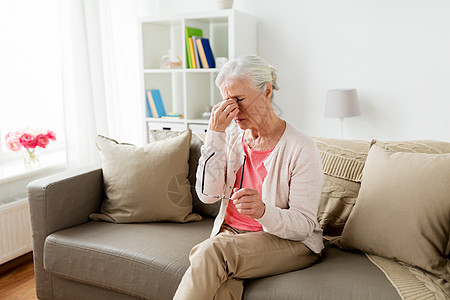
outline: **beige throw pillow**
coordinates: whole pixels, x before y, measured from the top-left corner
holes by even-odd
[[[350,213],[356,201],[360,187],[360,183],[365,160],[370,146],[370,142],[366,141],[336,139],[330,138],[316,137],[315,140],[320,152],[324,174],[323,186],[318,211],[318,220],[323,232],[325,238],[341,235],[342,231]]]
[[[201,220],[200,216],[192,213],[192,198],[188,179],[189,167],[188,163],[191,132],[187,131],[178,136],[168,139],[151,143],[139,148],[129,144],[120,144],[113,140],[101,136],[97,136],[97,145],[100,150],[102,165],[106,198],[101,206],[101,213],[89,215],[93,219],[121,223],[153,222],[162,221],[184,222]]]
[[[321,197],[319,204],[317,217],[320,225],[323,230],[324,237],[328,239],[333,236],[340,236],[347,220],[353,208],[357,198],[361,183],[336,177],[326,174],[324,174]]]
[[[220,207],[220,200],[212,204],[204,203],[200,200],[198,196],[195,188],[196,184],[196,173],[198,165],[199,158],[201,157],[201,148],[204,143],[205,134],[201,133],[192,132],[192,137],[190,146],[189,167],[189,174],[188,178],[190,182],[193,208],[193,212],[197,213],[205,217],[216,217],[219,211]],[[151,142],[162,140],[176,136],[180,134],[179,132],[167,130],[150,130],[148,135],[150,143]]]
[[[377,143],[370,148],[363,172],[361,188],[355,205],[344,228],[340,242],[343,248],[350,249],[358,249],[365,252],[400,261],[426,270],[445,280],[450,280],[450,265],[448,257],[448,247],[450,231],[450,154],[433,154],[392,152],[387,150],[381,145]]]
[[[323,232],[325,238],[342,235],[342,231],[350,213],[352,210],[359,192],[363,168],[371,143],[367,141],[355,140],[347,140],[319,137],[315,137],[316,143],[320,151],[324,174],[323,186],[318,213],[318,220]],[[419,140],[417,141],[395,141],[383,142],[386,149],[398,152],[408,152],[438,154],[439,153],[450,153],[450,143],[431,140]]]

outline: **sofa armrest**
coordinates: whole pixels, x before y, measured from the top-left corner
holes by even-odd
[[[36,290],[38,298],[43,299],[52,299],[51,276],[43,269],[43,255],[44,243],[47,236],[54,232],[88,222],[90,213],[99,211],[104,194],[103,189],[103,179],[102,170],[98,167],[65,172],[54,175],[33,181],[27,186],[30,211],[33,241],[33,250],[36,284]]]

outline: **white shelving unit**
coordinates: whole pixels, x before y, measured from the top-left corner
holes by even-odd
[[[257,23],[255,17],[235,10],[230,9],[204,13],[146,18],[139,19],[139,26],[142,52],[140,56],[141,62],[141,106],[142,116],[145,116],[145,141],[148,141],[148,129],[184,130],[188,128],[198,132],[205,132],[209,120],[200,117],[208,106],[212,106],[221,101],[220,93],[213,82],[219,69],[187,69],[187,63],[185,40],[185,26],[203,29],[203,37],[209,38],[212,50],[215,58],[220,57],[234,58],[244,54],[256,54]],[[185,115],[183,119],[171,119],[151,118],[147,117],[145,92],[149,89],[159,89],[161,94],[166,112],[172,112]],[[182,59],[183,65],[182,69],[161,69],[161,58],[169,53],[170,48]]]

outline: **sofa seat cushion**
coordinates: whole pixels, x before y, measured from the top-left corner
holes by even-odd
[[[243,299],[274,299],[311,300],[318,299],[323,300],[328,299],[332,300],[341,299],[356,299],[373,300],[388,299],[392,300],[401,299],[398,293],[394,287],[379,268],[372,263],[364,254],[347,252],[335,248],[327,247],[322,251],[323,257],[317,264],[305,269],[278,275],[245,282],[244,295]]]
[[[208,237],[212,226],[212,219],[204,219],[203,221],[183,224],[173,223],[119,224],[103,222],[93,222],[54,233],[47,237],[44,248],[44,268],[53,275],[145,299],[172,299],[180,281],[189,265],[188,256],[192,247]],[[246,281],[243,299],[360,299],[400,299],[395,289],[380,270],[368,260],[364,254],[347,252],[327,247],[323,252],[323,258],[315,265],[309,268],[284,274]]]
[[[210,232],[213,225],[213,220],[205,218],[203,221],[183,224],[174,223],[117,224],[105,222],[94,222],[88,223],[51,234],[46,239],[44,247],[44,268],[53,275],[147,299],[172,299],[177,287],[189,264],[188,256],[192,247],[209,237]]]

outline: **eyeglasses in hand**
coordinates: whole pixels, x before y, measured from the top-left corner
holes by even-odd
[[[205,161],[203,168],[202,180],[201,191],[202,195],[209,197],[214,198],[221,200],[225,199],[229,199],[231,198],[224,196],[226,195],[209,195],[205,193],[204,192],[204,181],[206,170],[206,165],[208,161],[211,157],[215,155],[215,152],[213,152]],[[244,155],[244,158],[242,166],[240,183],[239,188],[240,190],[242,187],[242,186],[244,171],[246,159],[246,155]]]

